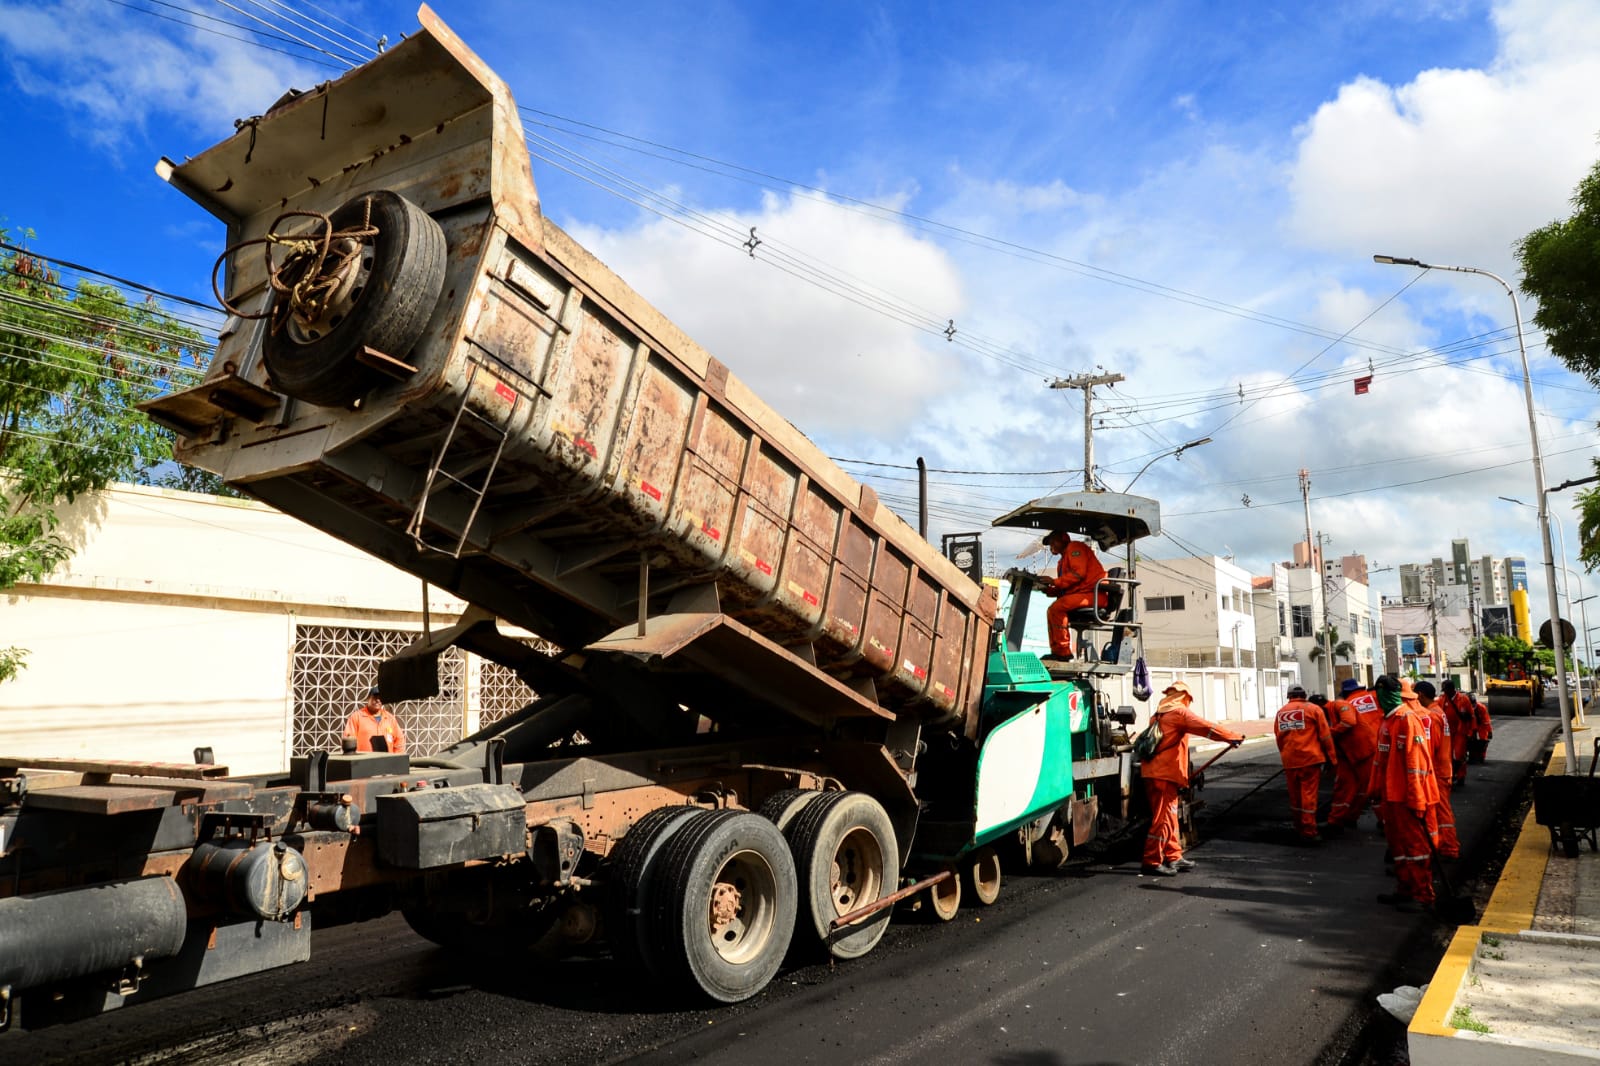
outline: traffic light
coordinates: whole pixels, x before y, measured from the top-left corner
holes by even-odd
[[[1424,655],[1429,653],[1428,639],[1427,636],[1423,635],[1416,638],[1416,647],[1418,655]]]

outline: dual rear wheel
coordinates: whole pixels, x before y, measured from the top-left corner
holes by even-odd
[[[639,820],[613,852],[606,924],[617,961],[676,989],[687,989],[715,1002],[734,1003],[756,994],[773,978],[793,943],[802,950],[843,959],[862,956],[881,940],[890,917],[887,909],[835,932],[831,923],[893,891],[899,882],[898,849],[888,816],[876,801],[861,793],[780,792],[757,814],[738,811],[709,811],[687,806],[656,809]]]

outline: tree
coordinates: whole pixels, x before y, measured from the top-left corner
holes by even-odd
[[[1475,662],[1481,645],[1485,669],[1490,676],[1504,675],[1511,662],[1527,663],[1530,659],[1540,666],[1546,667],[1553,672],[1554,666],[1554,654],[1550,649],[1534,647],[1512,634],[1486,634],[1468,643],[1465,655],[1468,662]]]
[[[1600,161],[1579,183],[1571,201],[1575,210],[1569,218],[1556,220],[1522,237],[1515,249],[1524,274],[1520,288],[1538,301],[1533,321],[1546,335],[1548,347],[1569,368],[1600,388]],[[1600,490],[1585,490],[1574,497],[1581,516],[1579,558],[1590,572],[1600,568]],[[1600,473],[1600,460],[1594,460],[1596,473]]]
[[[0,403],[0,590],[43,578],[71,556],[71,548],[59,532],[58,507],[119,480],[158,485],[173,480],[172,435],[137,412],[136,403],[198,382],[211,356],[198,328],[180,322],[150,298],[131,304],[118,287],[81,279],[69,285],[45,259],[12,245],[10,235],[0,228]],[[12,677],[24,666],[25,650],[0,647],[0,682]]]
[[[1356,652],[1356,645],[1348,640],[1341,640],[1338,628],[1329,623],[1325,628],[1327,646],[1331,651],[1334,664],[1338,663],[1340,659],[1350,660]],[[1308,658],[1314,663],[1320,661],[1323,655],[1323,642],[1319,639],[1318,643],[1312,647],[1308,653]]]

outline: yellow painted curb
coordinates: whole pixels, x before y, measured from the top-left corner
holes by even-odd
[[[1481,937],[1485,932],[1516,933],[1532,928],[1550,851],[1548,830],[1537,823],[1534,811],[1530,809],[1478,925],[1458,928],[1419,1005],[1407,1032],[1425,1036],[1453,1037],[1458,1031],[1446,1023],[1475,955]],[[1563,773],[1565,766],[1564,752],[1557,746],[1547,762],[1546,775]]]
[[[1446,1024],[1475,955],[1482,929],[1475,926],[1459,927],[1434,974],[1408,1028],[1408,1032],[1426,1036],[1452,1037],[1458,1030]]]

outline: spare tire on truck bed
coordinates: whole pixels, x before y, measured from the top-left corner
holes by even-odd
[[[347,407],[385,378],[357,359],[364,346],[401,361],[422,335],[442,292],[446,263],[446,242],[441,227],[418,206],[393,191],[376,190],[346,202],[329,216],[332,233],[372,225],[377,236],[365,238],[348,268],[354,273],[334,290],[326,306],[309,322],[292,312],[276,331],[269,330],[263,342],[263,360],[273,385],[285,394],[318,406]]]

